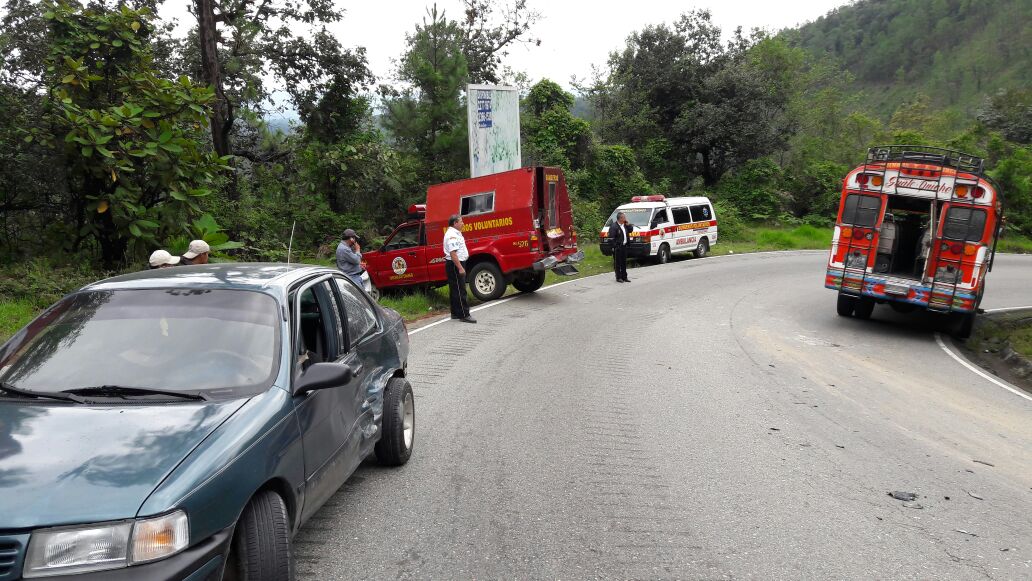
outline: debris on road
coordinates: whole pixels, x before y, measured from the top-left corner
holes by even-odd
[[[974,533],[969,532],[965,530],[959,529],[954,529],[954,531],[960,533],[974,537],[978,537],[978,535]]]
[[[972,492],[968,491],[966,491],[969,496],[978,500],[984,500],[984,498]]]
[[[898,491],[893,491],[886,493],[895,499],[903,501],[912,501],[917,499],[917,493]]]
[[[916,502],[904,502],[902,506],[907,507],[905,508],[919,509],[923,509],[924,507],[920,504]]]
[[[780,431],[780,429],[775,427],[770,427],[769,430],[774,431]]]
[[[835,445],[836,447],[841,449],[845,449],[845,446],[839,445]]]
[[[973,462],[985,465],[991,467],[995,467],[995,465],[991,463],[984,461],[975,459]]]

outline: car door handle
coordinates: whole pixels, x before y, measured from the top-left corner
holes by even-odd
[[[347,365],[351,371],[353,376],[357,376],[361,374],[364,368],[361,362],[357,362],[355,363]]]
[[[416,252],[409,252],[409,255],[414,257],[418,255],[417,254]]]

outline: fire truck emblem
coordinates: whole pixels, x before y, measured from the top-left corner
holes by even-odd
[[[401,275],[405,273],[407,269],[407,264],[404,258],[400,257],[396,257],[392,262],[392,266],[393,270],[397,275]]]

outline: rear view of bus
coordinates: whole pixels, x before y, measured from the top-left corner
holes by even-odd
[[[870,148],[865,163],[851,171],[845,178],[826,276],[826,287],[838,291],[837,314],[869,319],[876,303],[885,303],[901,313],[921,308],[946,314],[954,318],[954,335],[968,337],[983,294],[986,274],[991,270],[1002,219],[1002,199],[998,187],[984,172],[984,159],[958,152],[931,147],[894,145]]]

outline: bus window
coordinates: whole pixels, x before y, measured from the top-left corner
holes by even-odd
[[[872,227],[876,225],[878,220],[881,208],[881,201],[879,197],[874,196],[851,194],[847,196],[843,209],[841,223],[864,227]]]
[[[965,241],[981,241],[986,223],[986,212],[981,209],[958,207],[950,207],[945,217],[942,236],[947,239]]]

